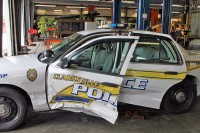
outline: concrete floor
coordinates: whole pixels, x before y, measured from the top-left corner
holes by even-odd
[[[149,115],[145,115],[147,119],[143,120],[135,117],[128,119],[127,120],[125,116],[122,112],[125,111],[123,108],[128,108],[121,106],[122,110],[119,117],[116,123],[113,125],[106,121],[100,118],[95,117],[83,114],[59,111],[55,112],[37,113],[30,113],[26,121],[23,126],[10,133],[162,133],[200,133],[200,97],[199,97],[193,109],[186,114],[176,115],[165,115],[160,113],[156,111],[150,111]],[[133,106],[128,106],[130,110],[130,108],[136,108]]]

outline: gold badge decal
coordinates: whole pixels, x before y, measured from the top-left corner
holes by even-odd
[[[29,69],[27,72],[27,77],[31,82],[32,80],[32,82],[36,80],[37,76],[37,71],[34,69]]]

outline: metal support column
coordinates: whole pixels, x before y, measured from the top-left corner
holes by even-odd
[[[30,28],[33,28],[34,23],[34,19],[35,9],[35,3],[34,2],[30,2]]]
[[[30,0],[25,0],[25,35],[26,41],[25,43],[27,46],[28,42],[27,40],[29,36],[28,34],[28,30],[30,29]]]
[[[121,23],[121,13],[122,1],[120,0],[113,0],[113,14],[112,23]]]
[[[171,19],[171,15],[172,5],[172,0],[163,0],[162,16],[162,33],[166,34],[170,34]]]
[[[2,33],[3,29],[3,26],[2,28],[3,22],[3,0],[0,0],[0,57],[2,57],[2,49],[3,51],[2,39],[3,31]]]
[[[138,23],[138,30],[147,30],[149,27],[149,13],[150,1],[148,0],[138,0],[138,8],[137,13],[138,11],[137,15],[138,13],[137,19],[138,21],[137,25]]]

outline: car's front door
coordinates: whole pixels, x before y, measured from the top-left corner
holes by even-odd
[[[118,115],[117,106],[117,102],[121,84],[133,52],[138,39],[138,37],[122,36],[107,36],[94,39],[84,44],[75,50],[68,54],[62,59],[55,62],[49,66],[48,73],[48,99],[49,105],[51,109],[61,109],[68,110],[76,112],[82,112],[102,117],[112,123],[116,121]],[[68,67],[63,67],[68,64]]]

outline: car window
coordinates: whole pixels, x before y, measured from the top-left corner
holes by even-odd
[[[161,40],[161,44],[160,57],[160,62],[167,63],[176,63],[180,62],[178,60],[178,58],[174,49],[170,41],[165,40]]]
[[[179,63],[179,59],[177,55],[175,48],[174,50],[173,42],[169,40],[157,37],[141,37],[139,40],[132,57],[131,62],[137,62],[154,63],[164,63],[168,64],[168,63],[172,64],[176,64]]]
[[[75,68],[89,70],[101,71],[102,72],[116,73],[116,74],[120,72],[122,66],[130,47],[130,42],[120,41],[105,41],[103,42],[95,43],[95,44],[81,51],[77,52],[71,59],[71,64],[70,66]]]
[[[134,52],[131,61],[136,62],[150,62],[148,63],[158,62],[159,60],[159,43],[160,43],[159,39],[155,38],[151,38],[141,37],[138,42],[138,44],[137,44]]]
[[[53,54],[58,55],[73,45],[79,40],[84,37],[83,36],[83,35],[76,33],[68,37],[62,42],[58,44],[51,48],[51,50],[55,53]]]

